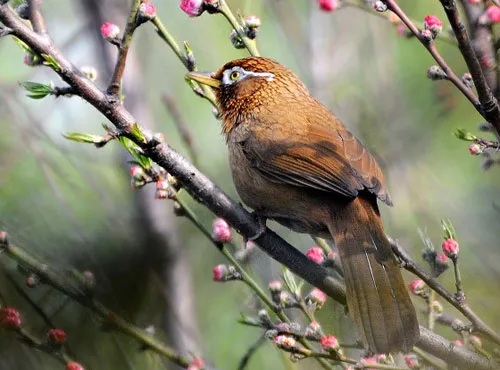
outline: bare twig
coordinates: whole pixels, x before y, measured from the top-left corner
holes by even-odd
[[[47,32],[45,25],[44,19],[40,12],[40,7],[43,0],[28,0],[27,3],[28,3],[29,15],[31,23],[33,27],[34,31],[44,36]]]
[[[172,117],[183,142],[186,146],[189,152],[190,158],[195,166],[197,165],[198,161],[198,155],[194,145],[192,132],[190,127],[182,114],[174,97],[169,93],[165,92],[162,97],[162,99],[166,106]]]
[[[125,68],[126,61],[133,34],[137,26],[136,18],[137,14],[141,1],[139,0],[134,0],[132,7],[122,39],[119,48],[119,55],[116,63],[111,81],[108,87],[107,92],[112,95],[116,95],[120,92],[122,78]]]

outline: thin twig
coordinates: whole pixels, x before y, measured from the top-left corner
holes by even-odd
[[[197,166],[198,160],[198,154],[194,146],[193,137],[190,126],[189,125],[182,114],[174,97],[170,93],[165,92],[162,97],[162,99],[171,115],[182,140],[187,148],[190,154],[190,158],[195,166]]]
[[[44,35],[48,32],[47,31],[44,20],[43,16],[40,12],[40,7],[43,0],[28,0],[27,2],[29,11],[29,15],[32,26],[34,31],[39,34]]]
[[[123,36],[121,42],[119,46],[119,53],[112,77],[107,90],[108,94],[114,95],[118,95],[120,90],[128,53],[132,38],[134,32],[137,27],[136,19],[141,0],[134,0],[132,7]]]
[[[483,334],[496,343],[500,345],[500,335],[497,333],[481,320],[477,314],[463,301],[458,301],[454,295],[448,291],[433,277],[414,262],[404,249],[400,246],[398,242],[392,239],[389,239],[391,243],[394,252],[404,263],[404,268],[424,280],[427,285],[452,305],[466,317],[470,320],[475,330]]]
[[[429,52],[448,77],[449,80],[453,83],[481,114],[483,109],[478,99],[475,95],[456,75],[451,69],[437,50],[435,43],[427,40],[422,36],[419,30],[402,10],[396,2],[395,0],[385,0],[388,8],[396,14]]]

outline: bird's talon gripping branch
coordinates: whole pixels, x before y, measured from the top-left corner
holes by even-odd
[[[258,214],[257,212],[252,212],[252,216],[255,218],[259,225],[259,229],[255,235],[245,238],[245,245],[247,241],[254,241],[260,237],[265,233],[267,228],[266,226],[267,218]]]

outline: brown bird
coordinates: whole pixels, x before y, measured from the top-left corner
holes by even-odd
[[[332,238],[338,248],[346,281],[348,307],[358,327],[365,346],[376,353],[409,352],[419,337],[419,327],[414,309],[389,242],[384,231],[377,203],[377,198],[387,204],[392,205],[381,170],[375,159],[359,141],[349,132],[335,115],[311,96],[306,87],[293,72],[271,59],[254,57],[227,62],[218,72],[210,74],[190,72],[188,78],[212,87],[215,91],[223,121],[223,130],[229,150],[230,163],[235,184],[241,199],[261,217],[272,219],[298,232]]]

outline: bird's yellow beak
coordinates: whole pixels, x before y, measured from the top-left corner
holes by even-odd
[[[221,81],[212,77],[212,73],[194,72],[190,72],[186,74],[186,77],[199,83],[205,85],[215,88],[219,88],[221,83]]]

